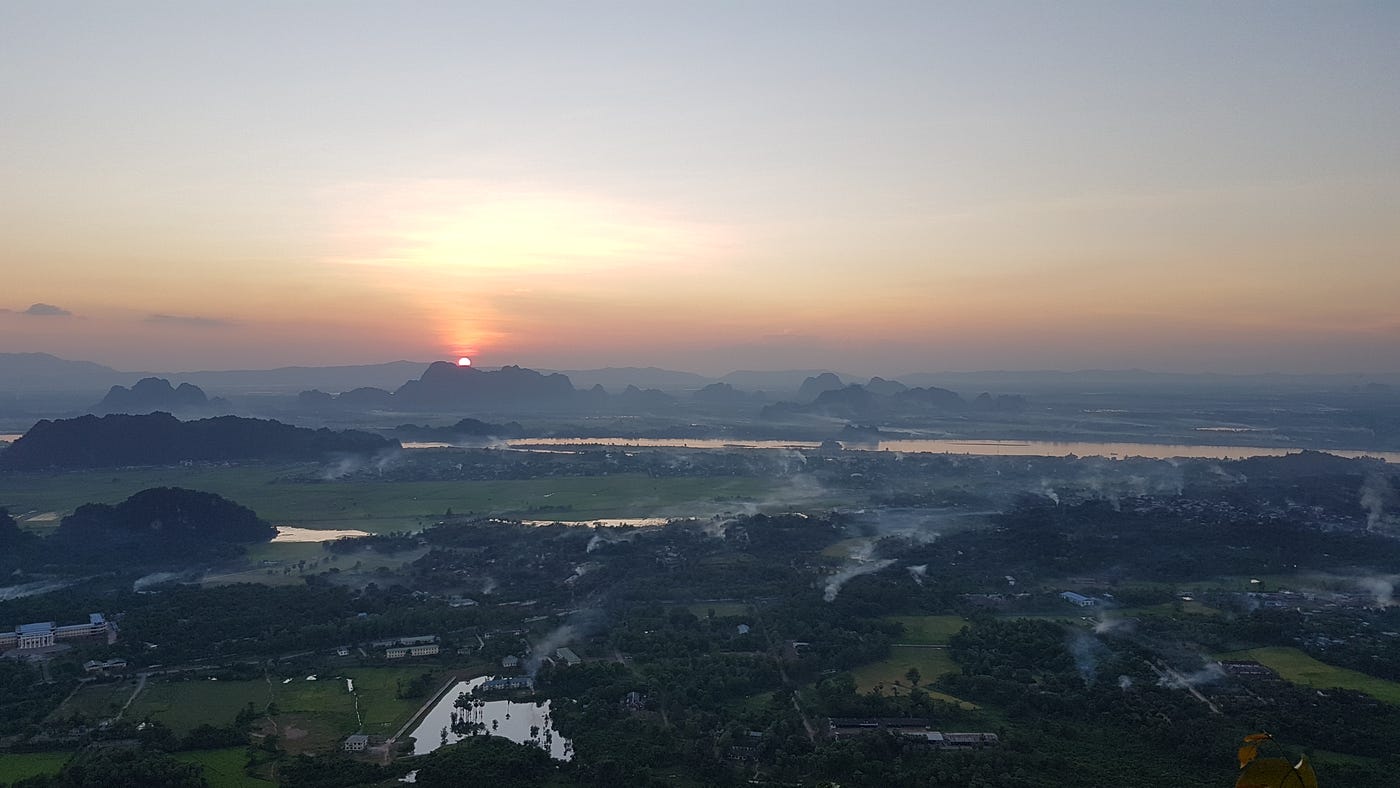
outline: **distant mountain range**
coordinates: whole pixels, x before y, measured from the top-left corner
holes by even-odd
[[[204,415],[227,412],[231,406],[226,400],[217,397],[210,399],[201,388],[186,382],[174,387],[168,379],[152,377],[140,380],[130,388],[118,385],[112,387],[102,401],[92,408],[93,412],[101,414],[110,413],[141,414],[157,411],[176,413],[196,413]]]
[[[106,390],[113,386],[132,386],[144,378],[156,377],[188,384],[225,394],[280,393],[289,395],[312,387],[338,392],[364,386],[395,386],[421,373],[429,362],[396,361],[378,364],[318,367],[296,366],[262,370],[241,370],[178,372],[120,371],[94,362],[69,360],[42,353],[0,353],[0,391],[33,392],[39,391]]]
[[[378,364],[316,367],[296,366],[271,369],[181,372],[129,372],[86,361],[73,361],[42,353],[0,353],[0,392],[89,391],[96,395],[116,385],[132,386],[143,378],[162,377],[175,384],[188,383],[217,395],[290,394],[313,389],[334,394],[367,388],[393,391],[409,380],[421,377],[430,362],[397,361]],[[1242,375],[1165,373],[1131,369],[1127,370],[927,372],[914,372],[864,385],[881,394],[894,393],[889,384],[911,387],[942,387],[968,393],[987,390],[1024,393],[1194,390],[1343,389],[1400,385],[1400,373],[1312,375],[1288,374],[1260,374]],[[723,382],[742,392],[766,392],[770,401],[794,398],[811,401],[797,393],[807,379],[828,377],[821,384],[829,390],[831,377],[839,379],[841,385],[867,380],[860,376],[826,370],[739,370],[717,377],[654,367],[611,367],[579,370],[538,370],[547,377],[557,372],[567,377],[576,389],[587,391],[598,387],[617,394],[629,387],[688,395],[711,384]]]

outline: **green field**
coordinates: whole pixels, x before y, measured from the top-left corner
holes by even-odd
[[[285,677],[274,677],[270,684],[265,680],[231,681],[194,680],[179,682],[151,683],[129,709],[127,717],[136,721],[149,717],[167,725],[181,736],[200,724],[228,725],[249,700],[261,712],[270,700],[276,703],[275,731],[291,752],[319,752],[329,750],[344,737],[357,731],[388,736],[394,734],[428,698],[398,699],[398,684],[425,672],[425,668],[408,666],[391,668],[351,668],[339,676],[319,676],[317,681],[307,681],[305,676],[296,676],[284,684]],[[347,690],[345,678],[353,679],[359,702],[357,717],[356,700]],[[434,681],[434,690],[447,680]]]
[[[137,721],[149,718],[163,723],[181,736],[203,723],[218,726],[230,725],[238,713],[250,701],[259,710],[265,707],[270,697],[268,684],[262,680],[232,681],[191,680],[179,682],[151,682],[132,704],[124,718]]]
[[[342,738],[356,731],[358,724],[354,699],[347,690],[344,679],[325,676],[316,681],[308,681],[301,676],[286,684],[276,684],[274,691],[278,711],[274,718],[285,749],[294,754],[305,752],[324,752],[333,749]]]
[[[38,775],[56,774],[72,756],[72,752],[37,752],[35,753],[8,753],[0,754],[0,784],[6,784]]]
[[[868,692],[878,691],[891,694],[905,694],[911,689],[906,674],[911,667],[917,668],[920,674],[919,686],[924,687],[942,675],[958,672],[959,668],[948,655],[945,649],[914,646],[893,646],[890,658],[858,667],[852,671],[859,692]],[[928,691],[931,696],[972,709],[974,705],[940,692]]]
[[[272,788],[274,783],[246,775],[244,767],[248,757],[246,748],[236,747],[214,750],[198,751],[177,753],[173,755],[177,760],[199,764],[204,767],[203,776],[208,781],[210,788]]]
[[[1217,659],[1246,660],[1255,660],[1277,671],[1282,677],[1291,682],[1321,689],[1340,688],[1363,692],[1389,704],[1400,705],[1400,683],[1377,678],[1349,669],[1336,667],[1317,660],[1297,649],[1286,647],[1266,647],[1217,655]]]
[[[426,668],[359,668],[348,670],[345,674],[353,680],[356,692],[360,697],[360,709],[363,716],[363,729],[365,733],[389,736],[394,734],[428,698],[401,699],[397,697],[398,680],[407,681],[426,671]],[[447,676],[440,676],[432,682],[430,693],[440,689],[447,680]]]
[[[590,477],[564,477],[498,481],[424,482],[329,481],[325,482],[289,481],[289,477],[314,475],[320,465],[260,465],[97,470],[56,474],[8,474],[0,478],[0,504],[17,516],[49,512],[68,514],[84,502],[114,503],[149,487],[174,486],[215,492],[251,508],[270,522],[314,528],[352,528],[376,532],[417,529],[442,516],[450,507],[455,513],[506,514],[532,519],[580,521],[612,517],[638,517],[712,513],[741,500],[763,498],[772,488],[774,482],[756,478],[654,478],[639,474]],[[25,525],[37,529],[58,524],[55,520]]]
[[[959,632],[963,626],[968,624],[967,620],[959,616],[949,615],[939,616],[888,616],[883,619],[889,622],[898,623],[904,626],[904,634],[896,638],[897,642],[920,645],[946,645],[951,637]]]
[[[136,680],[123,680],[112,684],[90,684],[81,688],[68,698],[49,716],[50,720],[69,719],[78,714],[91,722],[99,721],[113,717],[132,694],[137,684]]]

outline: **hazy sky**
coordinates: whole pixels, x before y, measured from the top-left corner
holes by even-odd
[[[721,373],[736,368],[832,367],[864,374],[948,369],[1138,367],[1170,370],[1397,371],[1400,354],[1400,3],[1292,2],[672,2],[84,2],[0,0],[0,352],[42,351],[129,368],[173,370],[457,357],[560,368],[643,363]]]

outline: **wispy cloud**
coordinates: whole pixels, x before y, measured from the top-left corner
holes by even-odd
[[[232,321],[196,316],[176,315],[156,313],[147,316],[144,322],[160,324],[174,324],[192,327],[209,328],[226,328],[237,324]]]
[[[71,311],[54,305],[43,303],[35,303],[22,312],[23,314],[32,316],[55,317],[68,317],[74,315]]]

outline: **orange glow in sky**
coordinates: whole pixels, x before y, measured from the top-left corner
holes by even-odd
[[[0,34],[0,217],[0,352],[45,352],[143,371],[460,358],[554,368],[648,365],[721,373],[737,368],[828,368],[890,376],[913,370],[1131,367],[1218,372],[1400,370],[1400,232],[1400,47],[1395,5],[1079,4],[875,3],[876,12],[838,2],[563,4],[546,14],[519,4],[428,4],[407,15],[391,4],[159,4],[135,3],[27,4]]]

